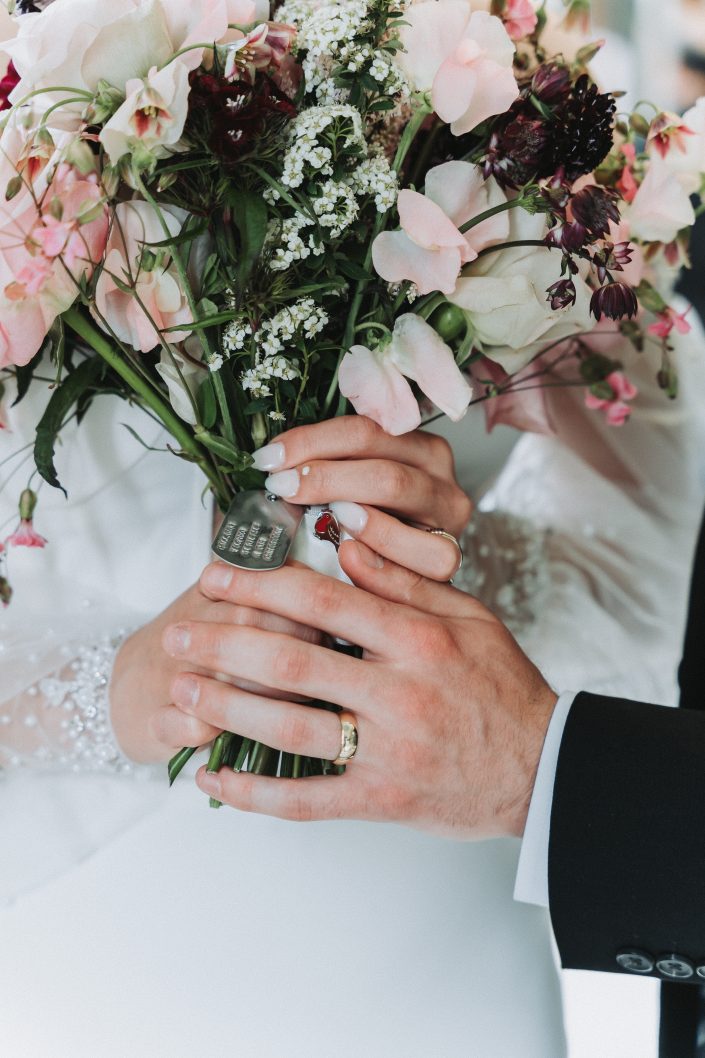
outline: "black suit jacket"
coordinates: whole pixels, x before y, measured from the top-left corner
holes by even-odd
[[[684,655],[680,670],[681,710],[588,694],[579,695],[568,717],[560,751],[554,790],[549,853],[550,912],[563,967],[652,976],[664,982],[661,1033],[661,1058],[691,1058],[696,1055],[696,1038],[702,1001],[700,986],[705,985],[705,523],[696,555]]]

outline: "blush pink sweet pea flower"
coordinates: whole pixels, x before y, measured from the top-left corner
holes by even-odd
[[[463,233],[459,229],[469,220],[507,201],[505,194],[493,179],[485,181],[480,167],[461,161],[450,161],[428,171],[424,194],[405,189],[399,193],[397,205],[402,229],[396,232],[383,232],[375,239],[372,249],[373,264],[378,274],[389,282],[411,281],[422,295],[437,290],[448,295],[454,291],[462,265],[476,260],[481,249],[508,238],[509,222],[508,213],[500,213]]]
[[[516,41],[528,36],[535,30],[538,22],[538,17],[531,0],[508,0],[503,15],[503,21],[506,29],[512,40]]]
[[[145,354],[160,345],[160,333],[171,343],[183,341],[192,333],[190,328],[171,330],[188,324],[192,318],[186,294],[181,287],[178,274],[167,252],[163,251],[158,258],[146,259],[145,254],[151,246],[164,240],[165,234],[156,211],[149,203],[137,200],[118,204],[106,248],[104,264],[96,285],[94,314],[100,326],[123,342]],[[186,215],[178,216],[166,206],[160,211],[171,236],[179,235]],[[133,288],[125,291],[126,283]]]
[[[485,11],[473,11],[469,0],[425,0],[406,9],[400,36],[405,50],[396,58],[416,91],[430,91],[434,108],[439,117],[450,125],[453,134],[460,135],[471,131],[488,118],[506,111],[520,94],[513,68],[515,47],[501,20]]]
[[[615,371],[608,376],[606,381],[614,392],[614,397],[610,399],[601,398],[589,392],[585,395],[585,404],[588,409],[604,411],[607,422],[613,426],[623,426],[629,418],[632,410],[627,402],[632,400],[639,394],[636,387],[621,371]]]
[[[648,171],[631,204],[625,212],[633,236],[645,242],[671,243],[682,229],[692,227],[695,221],[695,212],[688,192],[679,178],[656,153],[652,158]]]
[[[684,335],[690,333],[692,327],[686,318],[692,307],[691,305],[684,313],[679,314],[671,307],[666,308],[663,312],[659,314],[659,319],[647,327],[648,333],[662,339],[667,339],[675,328],[678,334]]]
[[[454,421],[459,421],[465,413],[472,397],[472,389],[458,367],[452,352],[432,327],[418,316],[408,313],[397,318],[390,343],[374,350],[361,346],[353,346],[343,359],[339,371],[340,392],[350,401],[357,412],[374,420],[388,433],[395,436],[412,431],[421,424],[420,409],[407,379],[412,379],[434,404]]]
[[[72,305],[78,294],[77,282],[83,276],[90,277],[103,252],[107,235],[107,214],[102,205],[102,193],[95,173],[84,174],[66,163],[35,169],[39,176],[32,182],[32,168],[25,164],[23,174],[27,182],[17,196],[0,207],[0,367],[25,365],[37,352],[56,317]],[[13,146],[14,129],[9,128],[3,134],[0,145]],[[3,179],[14,170],[6,156]],[[21,168],[22,151],[19,149],[17,165]],[[62,219],[58,227],[55,218],[60,215]]]

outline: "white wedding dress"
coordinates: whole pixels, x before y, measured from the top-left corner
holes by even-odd
[[[0,618],[0,801],[1,895],[22,897],[0,909],[0,1016],[4,1053],[21,1058],[182,1058],[211,1051],[246,1058],[298,1058],[328,1052],[347,1058],[563,1058],[566,1049],[547,912],[512,901],[519,842],[454,843],[393,826],[340,822],[299,825],[228,811],[214,812],[186,775],[167,791],[164,770],[122,769],[104,730],[85,722],[102,691],[96,673],[109,664],[110,637],[148,620],[196,578],[208,558],[211,513],[201,505],[201,482],[189,464],[141,448],[121,423],[127,422],[153,443],[155,427],[111,398],[99,398],[75,437],[69,429],[57,459],[70,499],[43,488],[36,523],[51,543],[44,551],[13,551],[10,557],[16,599]],[[588,688],[671,702],[701,492],[693,482],[696,430],[685,399],[671,406],[642,380],[642,397],[629,427],[611,431],[572,394],[560,398],[568,426],[562,440],[526,436],[519,442],[468,533],[464,586],[480,595],[507,619],[558,690]],[[13,433],[0,433],[0,459],[23,444],[37,411],[30,398],[12,413]],[[13,515],[10,498],[21,486],[27,465],[0,494],[0,525]],[[461,461],[470,459],[462,423],[450,433]]]

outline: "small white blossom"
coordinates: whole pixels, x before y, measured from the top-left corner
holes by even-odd
[[[233,320],[227,327],[224,332],[222,345],[224,353],[230,355],[236,352],[242,351],[245,347],[248,341],[252,336],[252,330],[250,325],[240,320]]]
[[[301,112],[291,124],[289,134],[289,146],[285,154],[281,180],[284,185],[293,188],[299,187],[307,177],[317,173],[327,176],[332,174],[333,145],[339,154],[341,150],[357,147],[364,151],[366,147],[361,113],[357,109],[346,104],[311,107]]]
[[[287,419],[283,412],[273,411],[268,412],[268,418],[276,422],[283,422]]]
[[[208,367],[211,372],[214,373],[218,371],[222,368],[224,361],[224,357],[220,354],[214,354],[208,361]]]
[[[386,158],[380,154],[361,161],[349,179],[350,186],[358,196],[374,196],[375,202],[378,212],[384,213],[396,204],[399,189],[396,172],[391,168]]]

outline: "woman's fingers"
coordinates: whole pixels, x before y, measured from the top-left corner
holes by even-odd
[[[365,591],[396,604],[411,608],[424,614],[439,617],[467,617],[470,606],[478,611],[472,615],[480,618],[490,615],[480,603],[476,603],[471,597],[447,584],[440,584],[391,561],[385,560],[381,566],[374,562],[374,557],[366,545],[357,541],[346,541],[340,546],[339,557],[341,566],[353,582]]]
[[[171,756],[175,750],[184,746],[205,746],[222,732],[223,727],[216,727],[195,715],[188,715],[173,704],[158,707],[149,720],[149,729],[152,736],[169,751],[164,757]]]
[[[172,696],[177,705],[184,710],[184,718],[220,730],[227,730],[286,752],[332,760],[339,755],[341,743],[341,725],[337,715],[327,710],[251,694],[217,680],[191,674],[181,674],[172,684]]]
[[[318,460],[271,474],[266,481],[266,489],[289,502],[308,505],[326,504],[342,500],[358,502],[390,510],[414,521],[436,526],[439,512],[443,512],[443,526],[457,533],[466,525],[472,510],[471,501],[453,481],[432,476],[429,472],[402,463],[384,459],[357,459],[336,461]]]
[[[451,448],[445,440],[433,434],[420,431],[393,438],[369,418],[353,415],[295,428],[282,434],[272,443],[254,453],[254,465],[259,470],[274,472],[298,466],[310,460],[329,460],[379,458],[400,462],[432,472],[439,476],[452,476],[454,462]]]
[[[444,582],[451,580],[461,566],[462,554],[459,545],[447,537],[407,525],[395,518],[376,509],[345,501],[331,503],[331,508],[341,526],[354,538],[363,542],[377,554],[429,579]]]

